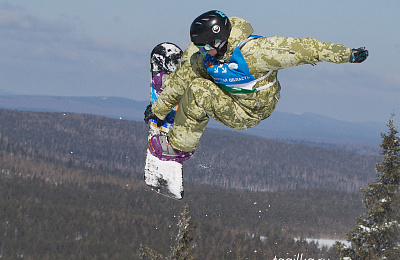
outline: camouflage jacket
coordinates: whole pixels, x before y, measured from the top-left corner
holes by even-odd
[[[342,63],[349,62],[351,49],[341,44],[323,42],[310,38],[284,37],[275,36],[273,37],[264,37],[251,40],[242,47],[241,51],[248,65],[250,72],[256,79],[266,75],[271,69],[273,72],[270,76],[258,82],[254,87],[255,88],[265,85],[276,80],[275,84],[267,89],[251,94],[234,94],[226,92],[226,95],[230,95],[250,116],[258,118],[261,120],[267,118],[275,108],[277,102],[280,97],[280,84],[276,79],[278,70],[295,66],[306,64],[312,64],[325,61],[325,62]],[[165,83],[166,87],[157,100],[153,105],[153,111],[160,119],[164,119],[167,114],[178,104],[186,88],[191,85],[192,80],[200,77],[206,79],[213,80],[203,67],[205,56],[201,55],[192,42],[184,52],[178,68],[170,75]],[[246,39],[253,33],[253,29],[249,23],[243,19],[236,17],[230,18],[232,29],[228,42],[227,50],[223,58],[224,62],[228,62],[234,50],[240,42]]]

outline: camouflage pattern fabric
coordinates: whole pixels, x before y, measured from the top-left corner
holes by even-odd
[[[153,105],[153,112],[162,120],[178,103],[179,105],[174,124],[169,133],[169,140],[173,148],[188,152],[197,148],[201,136],[208,122],[210,116],[214,119],[232,128],[239,129],[244,129],[256,126],[260,121],[269,117],[274,110],[280,97],[280,84],[278,80],[270,87],[254,93],[244,94],[235,94],[224,91],[214,83],[203,66],[204,57],[192,43],[184,52],[178,67],[169,77],[165,83],[166,87],[157,100]],[[312,38],[276,37],[264,37],[252,40],[245,44],[241,50],[244,57],[249,67],[250,72],[256,79],[266,75],[268,71],[274,70],[270,76],[258,82],[254,88],[266,85],[276,79],[278,70],[295,66],[320,62],[344,63],[349,62],[351,49],[341,44],[322,42]],[[228,49],[222,62],[228,62],[234,50],[240,41],[247,39],[253,32],[251,25],[241,18],[231,17],[232,30],[228,42]]]

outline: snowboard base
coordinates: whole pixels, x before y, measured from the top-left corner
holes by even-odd
[[[183,188],[183,179],[182,164],[177,162],[171,161],[163,161],[151,154],[149,150],[147,150],[146,162],[145,171],[145,181],[148,186],[158,193],[167,197],[179,200],[183,198],[184,191]]]

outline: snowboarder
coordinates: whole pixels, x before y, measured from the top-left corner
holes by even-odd
[[[209,116],[229,127],[237,129],[246,129],[258,125],[260,121],[269,117],[274,110],[280,97],[281,86],[277,78],[277,70],[305,64],[314,64],[320,62],[345,63],[361,63],[368,57],[368,51],[364,48],[352,49],[340,44],[323,42],[310,38],[282,37],[263,37],[252,35],[253,30],[250,24],[243,19],[236,17],[229,18],[221,11],[214,10],[205,13],[196,18],[191,25],[190,30],[191,43],[185,51],[177,68],[168,78],[165,83],[166,87],[156,102],[148,106],[145,113],[145,121],[152,119],[162,121],[165,117],[175,106],[179,105],[173,126],[167,136],[160,136],[150,139],[150,146],[162,147],[163,155],[173,157],[188,153],[188,157],[198,146],[200,138],[209,120]]]

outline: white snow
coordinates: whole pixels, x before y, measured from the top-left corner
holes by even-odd
[[[305,238],[305,242],[306,241],[309,243],[314,242],[319,244],[319,247],[323,247],[324,246],[328,247],[332,247],[337,241],[342,243],[346,246],[349,246],[350,244],[348,241],[344,240],[339,240],[324,238]],[[295,238],[295,241],[299,241],[301,239],[299,238]]]

